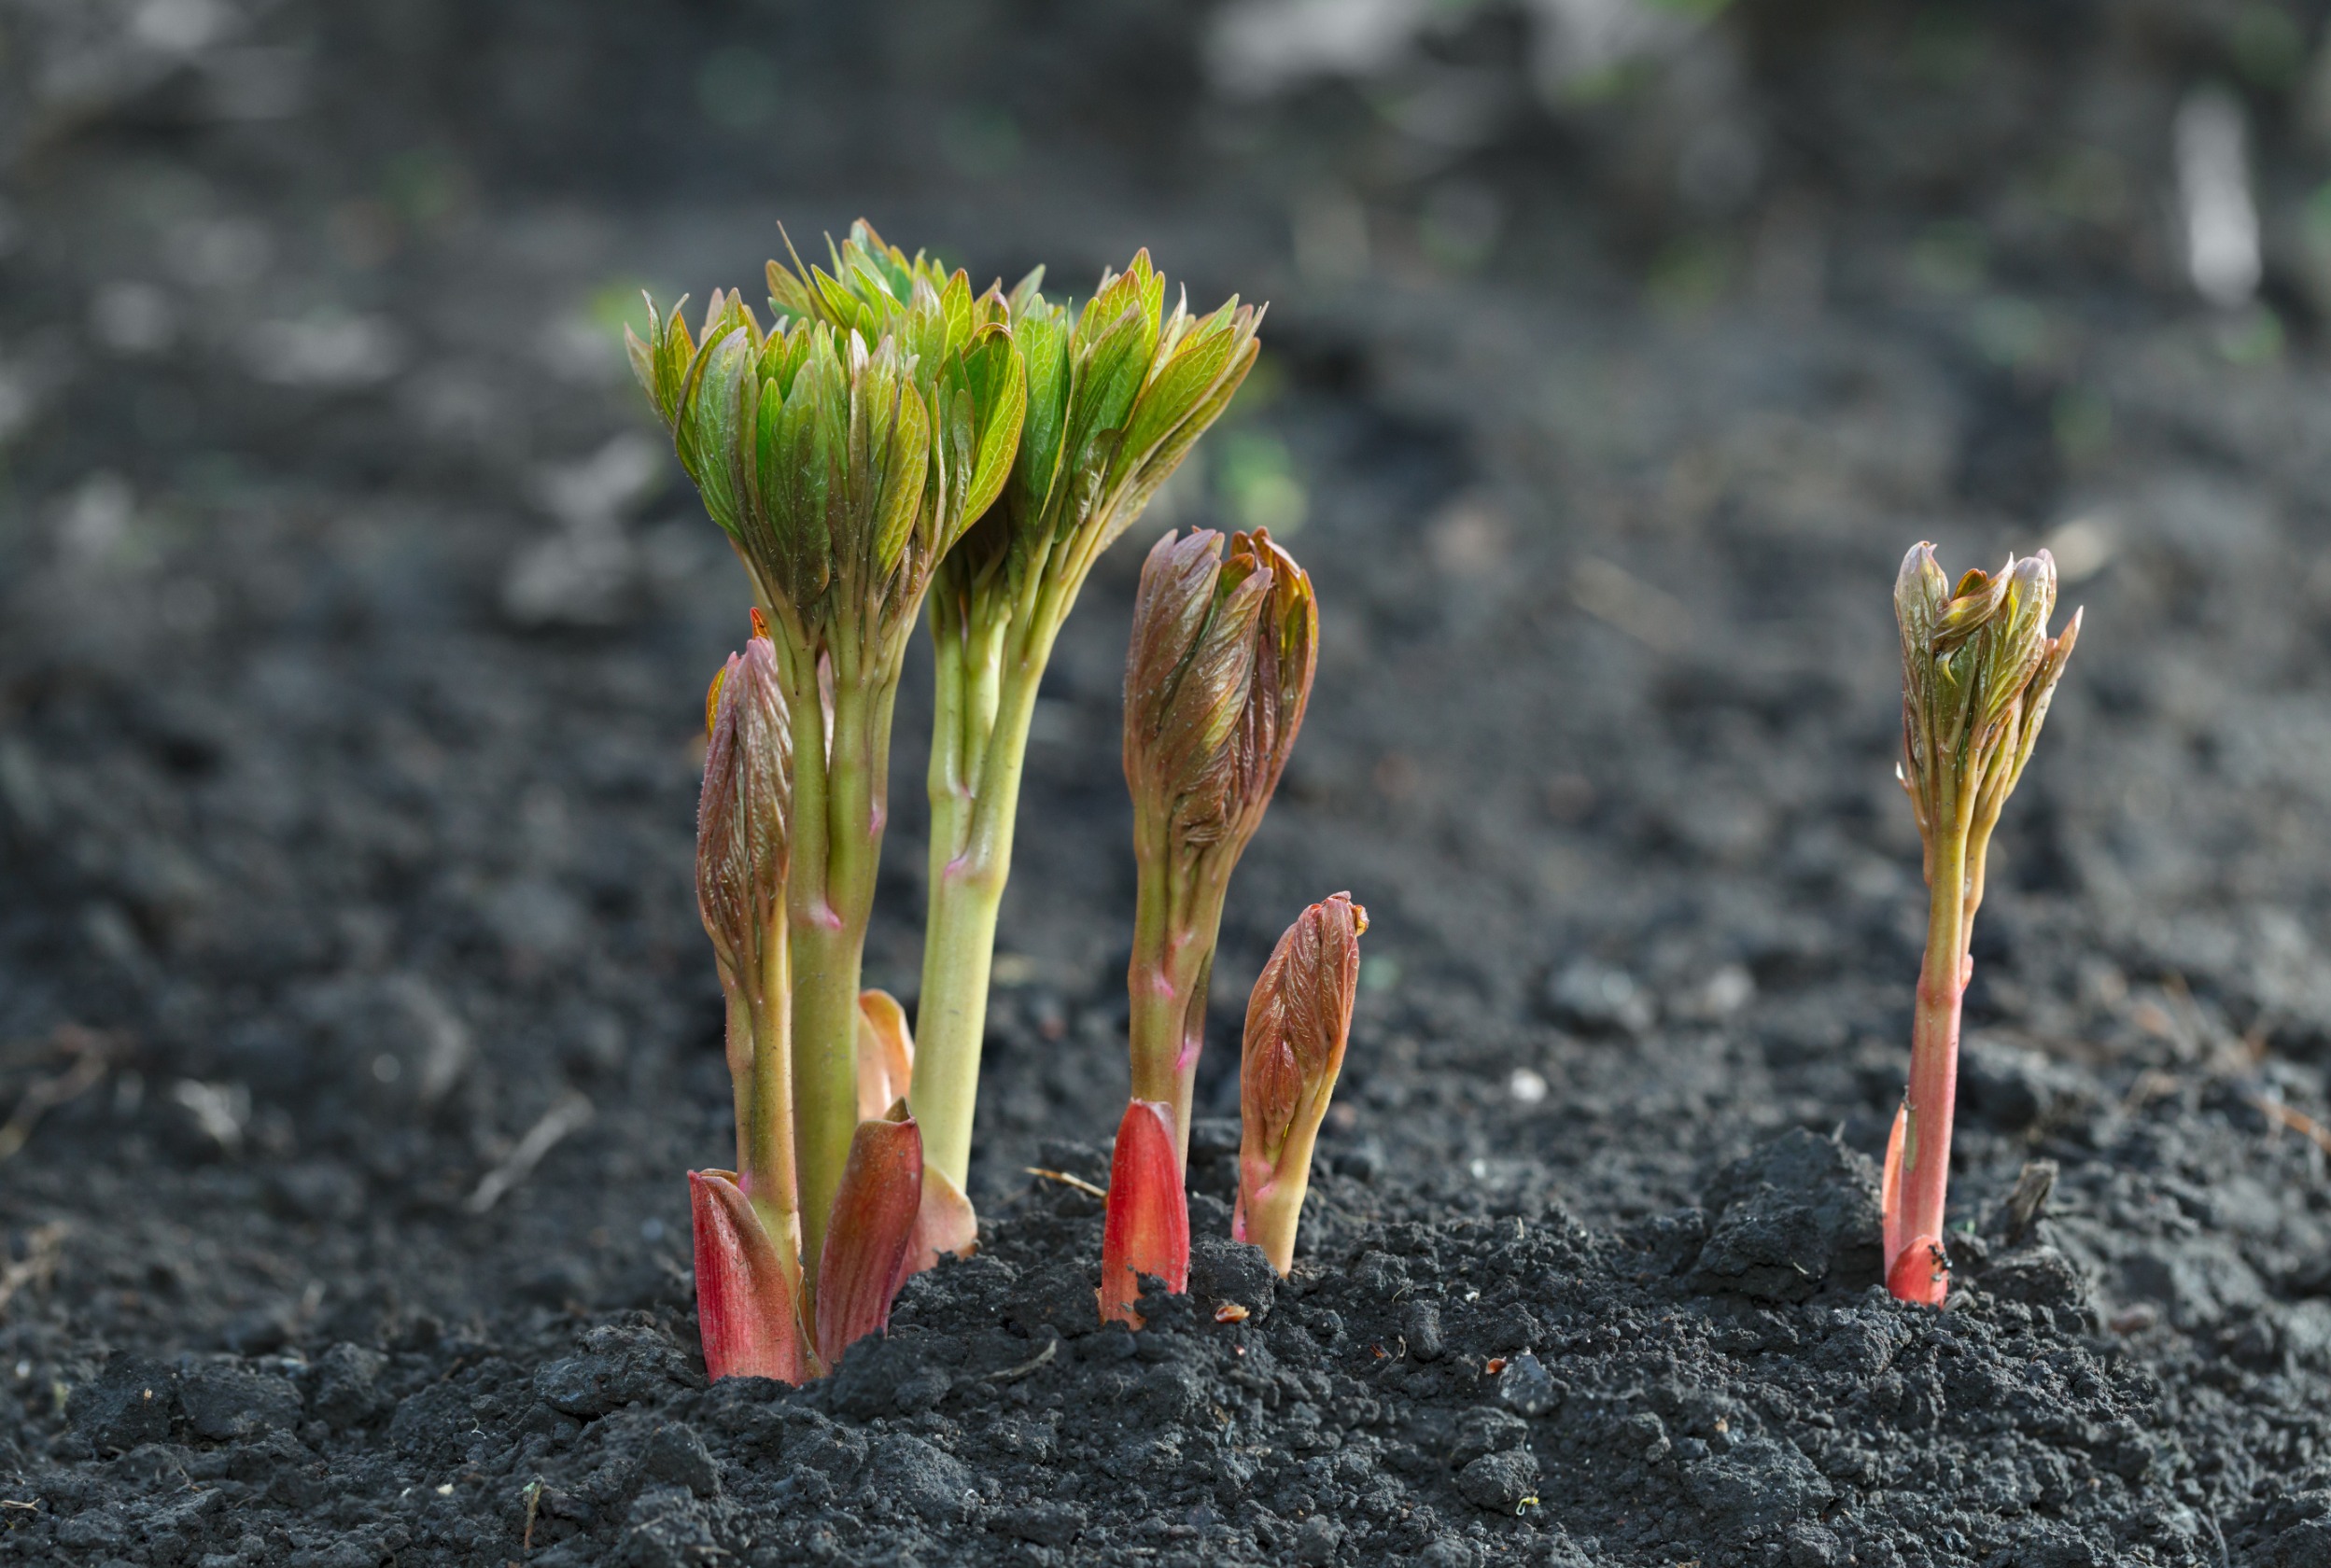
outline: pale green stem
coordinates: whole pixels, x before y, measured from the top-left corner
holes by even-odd
[[[793,967],[792,1057],[805,1280],[813,1281],[857,1123],[856,1041],[864,945],[871,913],[886,818],[890,731],[904,639],[880,644],[874,661],[863,662],[837,639],[832,669],[832,749],[826,755],[820,706],[815,697],[797,707],[795,729],[794,869],[787,886]],[[817,860],[804,864],[802,824],[816,817]],[[815,775],[814,798],[804,799],[802,780]],[[803,767],[805,747],[815,766]]]
[[[1208,988],[1230,864],[1215,865],[1216,854],[1180,856],[1137,825],[1137,913],[1132,952],[1128,973],[1132,1097],[1168,1102],[1173,1109],[1178,1155],[1186,1161],[1196,1070],[1203,1046]]]
[[[1291,1129],[1275,1161],[1242,1161],[1244,1170],[1238,1216],[1243,1229],[1240,1239],[1260,1247],[1276,1271],[1284,1278],[1290,1269],[1320,1122],[1319,1117],[1304,1116]]]
[[[750,1138],[739,1148],[739,1169],[745,1178],[744,1188],[790,1276],[798,1281],[800,1236],[790,1043],[790,946],[781,913],[764,938],[765,955],[760,995],[750,1003],[748,1022],[751,1043]]]
[[[722,975],[725,1004],[725,1057],[732,1083],[736,1135],[735,1169],[741,1174],[748,1169],[753,1146],[752,1115],[756,1055],[754,1038],[753,1010],[741,987],[731,980],[723,965]]]
[[[930,786],[933,812],[928,922],[910,1101],[923,1135],[927,1161],[962,1190],[966,1184],[997,921],[1009,874],[1028,735],[1051,638],[1046,636],[1035,649],[975,623],[967,637],[940,638],[939,707]]]

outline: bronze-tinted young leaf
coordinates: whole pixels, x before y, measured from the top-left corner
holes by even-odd
[[[1260,640],[1257,632],[1270,596],[1271,577],[1251,551],[1222,560],[1220,536],[1201,529],[1185,539],[1163,539],[1144,563],[1127,670],[1124,757],[1129,788],[1178,841],[1195,847],[1231,838],[1241,812],[1243,754],[1238,739],[1249,721]]]
[[[695,1280],[700,1333],[710,1380],[735,1376],[764,1377],[799,1385],[810,1376],[814,1363],[801,1329],[796,1290],[758,1215],[728,1170],[690,1171]]]
[[[1246,1015],[1241,1084],[1242,1123],[1251,1152],[1274,1164],[1299,1117],[1323,1115],[1344,1056],[1359,975],[1358,938],[1368,928],[1367,912],[1343,892],[1308,907],[1284,933],[1253,988]]]
[[[712,693],[706,763],[699,809],[696,869],[700,913],[728,984],[757,987],[762,952],[781,917],[787,862],[791,774],[790,727],[769,638],[756,635],[740,654],[731,656]]]
[[[1283,776],[1303,720],[1316,670],[1317,609],[1310,580],[1292,557],[1271,539],[1267,530],[1257,529],[1251,535],[1233,535],[1229,563],[1234,568],[1242,556],[1253,559],[1257,577],[1268,574],[1269,591],[1257,622],[1254,675],[1237,738],[1237,809],[1250,836]]]

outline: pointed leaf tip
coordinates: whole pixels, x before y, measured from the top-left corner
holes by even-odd
[[[927,1164],[923,1171],[921,1193],[909,1272],[920,1272],[934,1267],[941,1253],[968,1257],[977,1250],[977,1216],[968,1197],[940,1170]]]
[[[798,1316],[796,1291],[775,1248],[731,1171],[690,1171],[698,1318],[709,1379],[715,1380],[730,1376],[767,1377],[797,1385],[807,1379],[809,1363]]]
[[[1161,1278],[1174,1295],[1187,1291],[1189,1250],[1188,1212],[1171,1107],[1161,1100],[1130,1100],[1118,1130],[1114,1153],[1103,1239],[1103,1279],[1098,1296],[1102,1319],[1141,1327],[1144,1321],[1137,1309],[1142,1276]]]
[[[861,992],[856,1039],[859,1117],[862,1121],[884,1118],[894,1103],[909,1096],[912,1081],[913,1047],[909,1027],[902,1005],[887,991],[871,987]]]

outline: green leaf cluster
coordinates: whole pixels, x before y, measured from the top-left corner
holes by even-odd
[[[1122,273],[1105,272],[1094,295],[1075,314],[1043,295],[1041,267],[1018,284],[1006,300],[1013,339],[1025,369],[1026,408],[1018,451],[1001,507],[965,542],[960,564],[974,590],[998,586],[1014,601],[1025,599],[1047,578],[1077,582],[1092,561],[1129,527],[1206,428],[1220,416],[1257,359],[1262,311],[1232,298],[1208,315],[1192,315],[1182,299],[1165,312],[1166,282],[1144,249]]]
[[[1000,292],[974,298],[963,272],[946,274],[920,255],[908,260],[861,222],[826,269],[769,265],[773,323],[765,332],[737,294],[716,292],[694,337],[677,309],[666,316],[651,303],[648,339],[625,333],[635,371],[670,430],[682,465],[750,569],[764,597],[801,643],[816,644],[853,623],[893,634],[913,618],[937,561],[993,503],[1009,478],[1025,405],[1025,378]]]
[[[1904,762],[1901,777],[1914,806],[1931,869],[1936,833],[1987,833],[2028,762],[2080,627],[2078,613],[2060,635],[2050,638],[2047,628],[2057,597],[2057,571],[2048,552],[2009,561],[1996,575],[1970,569],[1954,587],[1937,562],[1931,545],[1921,542],[1909,552],[1899,573],[1895,595],[1904,672]]]

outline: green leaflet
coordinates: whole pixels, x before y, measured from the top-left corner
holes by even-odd
[[[1069,411],[1069,431],[1061,461],[1073,477],[1092,469],[1104,470],[1105,457],[1096,463],[1095,446],[1102,433],[1121,430],[1140,391],[1156,341],[1156,330],[1135,310],[1123,313],[1078,356]]]
[[[1012,514],[1032,525],[1045,511],[1059,471],[1073,384],[1069,353],[1070,331],[1065,312],[1036,296],[1032,305],[1014,305],[1014,338],[1023,368],[1025,406],[1012,478]]]
[[[1138,517],[1158,487],[1173,473],[1199,438],[1221,416],[1243,384],[1259,351],[1252,333],[1245,336],[1237,356],[1209,393],[1156,448],[1141,467],[1114,511],[1102,545],[1104,549]]]
[[[961,349],[967,343],[974,328],[973,298],[967,273],[960,269],[949,276],[939,295],[939,308],[945,329],[942,341],[942,348],[950,354]]]
[[[793,380],[771,449],[778,481],[764,487],[773,499],[772,513],[787,520],[785,538],[775,541],[783,586],[800,610],[807,611],[829,581],[833,549],[832,511],[847,491],[847,477],[841,470],[845,459],[847,393],[843,371],[829,328],[809,327],[810,353]]]
[[[1143,322],[1146,342],[1154,347],[1158,337],[1162,312],[1163,280],[1155,271],[1145,249],[1137,253],[1124,273],[1104,275],[1102,285],[1079,316],[1074,347],[1079,358],[1102,337],[1114,329],[1120,315],[1131,310]]]
[[[699,352],[680,414],[676,442],[681,459],[697,485],[709,513],[732,538],[740,534],[745,498],[737,483],[734,455],[746,415],[744,405],[755,349],[747,328],[738,327],[717,338],[709,336]]]
[[[1238,343],[1228,326],[1236,304],[1235,299],[1191,334],[1139,395],[1114,461],[1111,476],[1112,488],[1125,480],[1136,467],[1146,462],[1158,443],[1188,416],[1220,377]]]
[[[1011,316],[1015,321],[1032,305],[1044,306],[1040,290],[1046,268],[1040,264],[1033,268],[1017,283],[1006,298],[1006,305]]]
[[[1029,405],[1027,372],[1007,328],[992,324],[983,327],[951,364],[971,404],[976,424],[970,439],[969,461],[959,482],[962,494],[958,532],[978,519],[996,501],[1011,474],[1022,438],[1023,419]],[[942,550],[953,542],[951,539],[941,542]]]
[[[861,486],[856,524],[871,527],[866,543],[877,581],[864,586],[872,591],[899,569],[922,507],[933,437],[931,414],[912,385],[894,339],[890,341],[871,358],[851,398],[850,450],[854,482]]]

